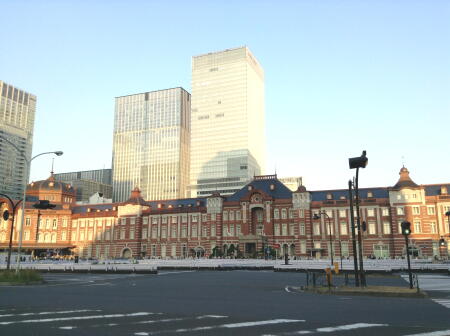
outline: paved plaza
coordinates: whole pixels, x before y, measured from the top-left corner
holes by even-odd
[[[340,335],[424,335],[435,336],[450,335],[450,309],[437,301],[450,298],[450,289],[444,285],[450,282],[449,276],[420,274],[430,293],[431,299],[321,295],[288,291],[289,287],[305,285],[305,273],[262,271],[161,271],[157,274],[79,274],[73,273],[57,274],[51,273],[45,274],[46,285],[13,287],[0,286],[0,335],[125,335],[136,336],[182,334],[191,335],[274,335],[317,334]],[[402,276],[369,277],[370,284],[388,284],[407,286]]]

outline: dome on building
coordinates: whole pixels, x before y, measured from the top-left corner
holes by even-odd
[[[61,192],[65,194],[69,193],[70,194],[76,195],[76,191],[75,191],[74,187],[69,184],[60,181],[56,181],[52,172],[49,178],[45,180],[38,181],[34,181],[27,185],[27,192]]]
[[[410,178],[408,169],[407,168],[403,166],[400,170],[399,174],[400,176],[399,180],[398,181],[393,187],[393,189],[413,188],[415,188],[420,187]]]
[[[307,190],[305,186],[304,185],[300,185],[297,189],[296,192],[306,192]]]

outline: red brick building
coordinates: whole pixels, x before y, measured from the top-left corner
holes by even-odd
[[[170,257],[181,258],[192,256],[228,255],[251,257],[261,256],[271,248],[279,255],[286,253],[299,258],[315,258],[328,257],[330,252],[330,231],[334,255],[352,256],[352,250],[348,190],[308,191],[303,185],[294,193],[283,185],[275,175],[257,177],[242,189],[231,196],[223,197],[217,194],[204,198],[183,199],[162,201],[145,201],[137,188],[131,192],[130,199],[123,203],[80,205],[75,204],[75,190],[70,185],[55,181],[52,175],[46,180],[31,183],[28,187],[23,238],[23,249],[35,255],[48,254],[51,250],[61,254],[73,254],[88,258]],[[405,255],[404,238],[401,234],[400,223],[405,220],[411,221],[412,231],[410,242],[412,253],[419,257],[430,257],[447,258],[450,253],[450,225],[445,213],[450,211],[450,184],[418,185],[411,180],[408,170],[403,167],[400,171],[400,180],[392,187],[370,188],[360,189],[360,206],[361,220],[367,222],[367,230],[363,234],[363,249],[366,256],[395,258]],[[2,220],[0,227],[0,250],[5,250],[8,246],[11,223]],[[55,209],[45,210],[34,209],[33,204],[39,199],[45,199],[56,205]],[[13,247],[17,246],[20,214],[18,214],[13,237]],[[320,212],[328,214],[316,220],[313,215]],[[444,246],[438,245],[441,238],[445,240]],[[1,206],[8,208],[7,202]]]

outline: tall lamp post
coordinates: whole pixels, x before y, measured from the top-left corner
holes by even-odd
[[[25,178],[21,210],[21,215],[19,233],[18,250],[16,268],[16,272],[18,272],[20,268],[20,257],[22,244],[23,234],[24,214],[25,210],[26,196],[26,192],[28,181],[28,174],[30,170],[31,166],[31,161],[40,156],[50,154],[54,154],[58,156],[64,155],[62,151],[55,151],[45,152],[38,154],[34,156],[30,159],[28,159],[23,150],[18,147],[15,144],[5,137],[0,135],[0,138],[5,141],[15,149],[26,162],[25,172],[26,172]]]
[[[333,266],[334,265],[333,254],[332,234],[331,227],[331,219],[328,214],[324,211],[320,211],[318,214],[314,214],[313,219],[316,220],[320,219],[320,216],[323,215],[326,217],[328,223],[329,233],[330,247],[329,252],[331,260],[331,266]]]
[[[359,255],[359,260],[360,278],[361,286],[366,287],[366,281],[364,271],[363,261],[362,242],[362,238],[360,218],[359,205],[359,185],[358,187],[359,179],[359,169],[366,167],[368,163],[368,159],[366,156],[366,151],[364,150],[361,156],[357,157],[349,158],[349,169],[356,169],[356,176],[354,185],[355,193],[356,220],[357,224],[358,233]],[[350,200],[351,204],[353,201],[352,197]]]

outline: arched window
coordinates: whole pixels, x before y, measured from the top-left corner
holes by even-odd
[[[52,233],[51,236],[51,241],[52,243],[56,243],[56,233]]]
[[[46,233],[45,236],[44,240],[46,241],[44,242],[50,242],[50,240],[51,238],[49,233]]]

